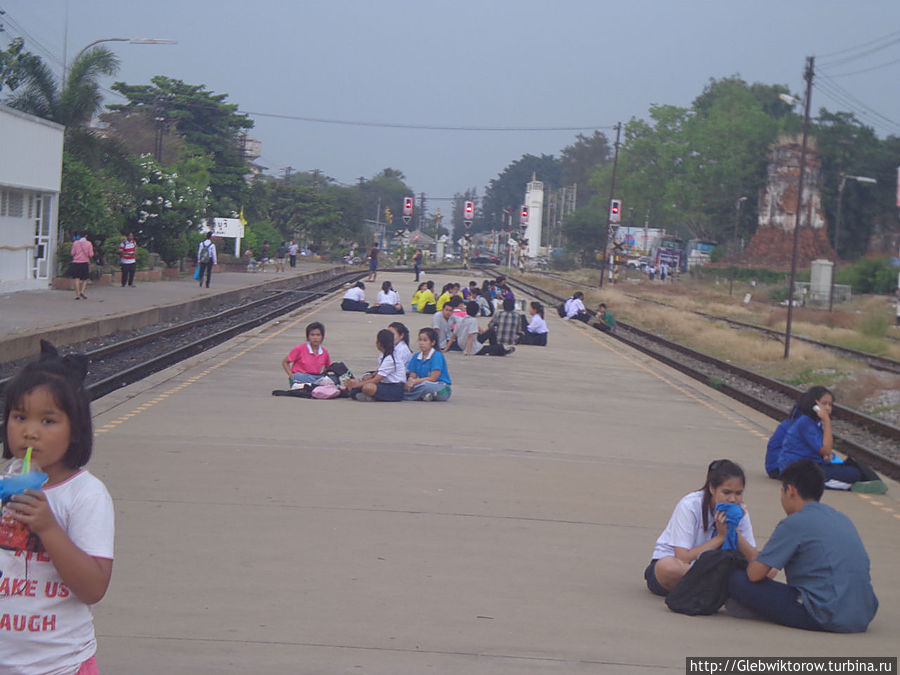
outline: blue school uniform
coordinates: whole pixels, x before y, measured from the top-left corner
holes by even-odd
[[[407,364],[407,370],[420,378],[427,378],[435,369],[440,371],[438,381],[451,385],[452,383],[448,371],[446,359],[442,353],[436,349],[433,349],[430,358],[424,359],[425,355],[421,351],[411,358]]]
[[[784,436],[777,465],[780,472],[789,464],[800,459],[811,459],[819,464],[824,464],[824,459],[820,453],[823,443],[823,432],[821,422],[816,422],[804,414],[799,414],[792,422]]]
[[[779,465],[779,461],[784,438],[788,430],[794,421],[793,419],[789,418],[780,423],[771,437],[768,442],[765,458],[765,469],[769,478],[777,478],[780,472]]]

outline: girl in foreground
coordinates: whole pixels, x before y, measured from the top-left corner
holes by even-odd
[[[407,366],[408,371],[404,399],[414,401],[447,401],[451,395],[451,383],[444,355],[437,348],[437,333],[432,327],[420,329],[418,336],[419,353],[412,357]]]
[[[52,345],[42,341],[42,360],[26,365],[6,387],[3,418],[5,424],[3,458],[23,459],[31,447],[31,461],[49,478],[42,488],[14,495],[3,509],[4,515],[28,526],[31,534],[25,550],[0,550],[2,612],[13,625],[0,626],[0,652],[3,669],[18,673],[68,673],[88,675],[97,674],[96,643],[90,606],[102,600],[109,585],[113,563],[114,515],[112,501],[103,483],[82,468],[91,457],[93,437],[89,396],[81,383],[88,369],[85,357],[60,358]]]
[[[724,512],[715,512],[716,506],[721,503],[733,503],[743,505],[743,496],[745,481],[744,473],[740,466],[729,460],[716,460],[709,465],[705,482],[702,488],[683,497],[678,503],[665,529],[657,540],[651,561],[644,573],[648,588],[653,594],[665,596],[689,570],[691,565],[703,552],[720,548],[725,540],[728,529]],[[749,516],[746,512],[738,524],[738,549],[748,561],[752,561],[757,553]]]

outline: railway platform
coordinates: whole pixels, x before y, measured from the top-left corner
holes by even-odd
[[[252,273],[238,272],[213,273],[211,288],[200,288],[191,276],[159,281],[139,282],[132,288],[115,285],[88,285],[88,299],[75,301],[73,291],[51,290],[31,290],[0,294],[0,362],[16,360],[39,352],[39,341],[42,337],[62,346],[115,332],[139,328],[179,316],[183,319],[214,305],[237,302],[249,292],[262,287],[273,286],[305,274],[333,267],[330,263],[299,261],[297,267],[284,273],[276,273],[273,266],[265,272]]]
[[[854,636],[811,633],[724,615],[692,617],[671,613],[644,585],[642,572],[677,500],[701,485],[709,461],[727,456],[747,471],[746,498],[759,547],[782,517],[778,484],[763,474],[764,445],[776,422],[582,324],[562,322],[548,307],[549,347],[524,347],[504,358],[448,356],[453,393],[449,402],[362,403],[346,399],[322,401],[270,396],[287,383],[279,362],[303,337],[307,322],[323,321],[330,355],[358,372],[375,366],[375,333],[394,319],[403,321],[414,335],[431,317],[408,313],[398,317],[341,312],[339,292],[94,402],[95,453],[89,468],[107,484],[117,508],[116,558],[110,592],[94,610],[100,672],[385,674],[683,673],[686,656],[897,656],[900,592],[895,572],[900,550],[900,487],[892,481],[887,495],[827,492],[824,501],[852,517],[869,552],[880,609],[868,632]],[[379,274],[379,280],[391,279],[405,301],[413,294],[412,274]],[[452,277],[431,276],[439,287]]]

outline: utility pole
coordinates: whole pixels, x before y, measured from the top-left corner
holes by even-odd
[[[601,273],[599,285],[602,288],[606,272],[607,260],[607,252],[611,230],[611,224],[608,219],[612,208],[612,202],[615,196],[615,190],[617,163],[618,154],[620,143],[621,121],[616,126],[616,137],[614,158],[607,212],[607,220],[603,240],[603,246],[601,266]]]
[[[807,85],[804,106],[800,162],[795,219],[795,227],[793,240],[792,259],[788,292],[788,306],[785,335],[785,342],[784,359],[789,358],[793,308],[793,293],[796,276],[799,242],[799,233],[801,224],[802,202],[806,163],[811,94],[814,72],[814,63],[815,57],[807,57],[807,63],[804,75]]]
[[[424,192],[420,192],[420,206],[418,220],[418,228],[421,232],[424,228],[425,206],[426,205],[425,194]]]
[[[282,169],[283,176],[285,181],[287,181],[294,170],[292,166],[287,166]]]

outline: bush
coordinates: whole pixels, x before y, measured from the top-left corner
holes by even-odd
[[[886,294],[891,293],[895,290],[897,281],[897,270],[891,267],[889,258],[863,258],[848,266],[839,269],[835,276],[836,283],[850,285],[855,293],[867,293]]]
[[[858,323],[858,328],[864,335],[874,338],[884,338],[890,329],[892,321],[891,313],[885,312],[870,312],[862,317]]]

